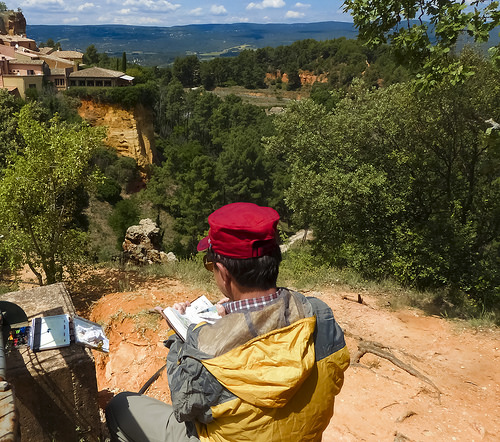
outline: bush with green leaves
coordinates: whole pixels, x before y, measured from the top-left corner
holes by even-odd
[[[86,258],[86,224],[83,210],[87,203],[87,192],[99,179],[99,175],[93,169],[90,160],[95,150],[101,145],[104,135],[102,128],[93,128],[85,123],[78,125],[65,123],[56,117],[46,122],[37,120],[38,111],[34,103],[22,107],[18,118],[19,132],[24,141],[25,148],[18,152],[11,152],[9,164],[3,171],[0,181],[0,207],[2,214],[0,221],[0,231],[4,236],[0,242],[0,246],[8,258],[10,268],[26,263],[37,277],[40,284],[53,283],[62,279],[64,271],[71,270],[74,264]]]
[[[122,189],[120,184],[115,180],[113,178],[105,177],[102,182],[98,184],[96,191],[96,197],[101,201],[105,201],[112,205],[114,205],[122,199],[121,194]]]
[[[103,87],[99,88],[77,87],[71,87],[63,93],[71,97],[77,97],[83,99],[90,99],[97,102],[122,105],[126,108],[132,108],[138,104],[150,105],[154,100],[154,85],[150,83],[133,86],[121,87]]]
[[[139,224],[140,218],[140,211],[138,205],[134,200],[129,198],[130,199],[124,199],[118,202],[114,207],[109,219],[109,224],[113,230],[117,238],[117,249],[122,251],[122,244],[128,227]]]
[[[354,267],[366,276],[381,278],[392,276],[402,283],[416,287],[448,287],[489,308],[500,300],[500,275],[498,238],[500,234],[500,176],[499,133],[491,124],[500,120],[500,91],[498,83],[499,72],[489,61],[467,51],[459,60],[477,73],[462,83],[441,85],[428,94],[417,93],[410,83],[377,90],[366,90],[361,83],[330,113],[321,105],[307,100],[291,104],[286,112],[275,117],[277,135],[267,140],[270,151],[285,157],[290,166],[291,185],[284,197],[299,225],[314,228],[317,251],[333,265]]]

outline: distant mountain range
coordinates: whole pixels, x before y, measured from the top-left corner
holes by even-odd
[[[250,23],[228,24],[210,24],[167,27],[158,27],[115,25],[78,26],[56,25],[26,25],[27,37],[35,40],[38,44],[49,39],[59,42],[64,50],[77,50],[83,53],[89,45],[94,44],[98,51],[114,57],[121,57],[123,52],[127,52],[127,59],[143,65],[165,66],[173,62],[175,57],[196,54],[202,59],[223,55],[236,55],[242,49],[252,49],[272,46],[289,45],[298,40],[313,39],[320,41],[343,37],[356,39],[357,31],[352,23],[328,21],[328,22],[287,24],[254,24]]]
[[[208,59],[219,56],[236,56],[242,49],[255,49],[269,46],[273,47],[289,45],[298,40],[311,39],[319,41],[344,37],[349,39],[357,37],[357,31],[352,23],[329,21],[324,22],[287,24],[257,24],[249,23],[227,24],[208,24],[166,27],[158,27],[119,25],[72,26],[68,25],[26,25],[27,37],[35,40],[38,44],[49,39],[60,42],[63,50],[75,50],[83,52],[93,43],[98,51],[113,57],[121,57],[123,52],[127,52],[127,61],[143,65],[164,67],[172,63],[176,57],[196,54],[202,59]],[[499,33],[500,27],[491,32],[488,44],[481,45],[482,50],[500,43]],[[468,42],[468,38],[461,38],[458,44],[459,49]]]

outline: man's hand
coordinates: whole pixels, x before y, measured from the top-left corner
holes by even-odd
[[[191,305],[189,301],[185,301],[187,302],[175,303],[173,306],[174,309],[178,311],[179,311],[180,314],[184,314],[186,310],[187,307]]]
[[[230,301],[230,299],[226,297],[217,302],[216,305],[217,312],[219,315],[220,316],[224,316],[226,315],[226,311],[223,305],[222,304]]]

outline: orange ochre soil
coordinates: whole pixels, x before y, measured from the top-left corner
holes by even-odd
[[[448,321],[435,316],[426,316],[416,308],[393,311],[378,306],[380,300],[378,295],[363,294],[364,304],[349,301],[357,298],[357,294],[330,287],[321,291],[305,293],[322,298],[333,310],[336,318],[345,332],[347,345],[352,355],[356,353],[360,339],[377,342],[384,345],[395,357],[412,367],[432,382],[434,386],[400,368],[388,360],[368,353],[346,371],[344,387],[336,399],[335,413],[323,436],[323,441],[389,441],[400,440],[423,441],[489,441],[500,440],[500,333],[497,329],[479,330],[470,328],[464,323]],[[164,279],[140,283],[129,292],[105,292],[86,313],[90,319],[104,323],[110,342],[110,354],[94,352],[101,406],[104,406],[111,396],[121,391],[137,391],[165,362],[167,350],[163,345],[168,330],[167,323],[156,313],[147,313],[156,306],[169,306],[175,302],[195,299],[204,292],[188,289],[177,281]],[[165,370],[157,381],[147,390],[147,395],[168,402],[170,398]]]

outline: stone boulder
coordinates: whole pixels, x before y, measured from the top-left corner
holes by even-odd
[[[160,230],[157,226],[150,218],[140,220],[139,225],[131,226],[127,230],[123,244],[124,256],[125,261],[132,262],[135,264],[149,264],[176,260],[175,256],[172,252],[166,253],[160,250],[160,245],[161,241]]]
[[[289,238],[288,239],[285,244],[280,245],[281,252],[284,253],[290,249],[295,243],[300,242],[303,244],[307,241],[311,241],[313,238],[313,231],[311,230],[307,230],[304,229],[300,230]]]

